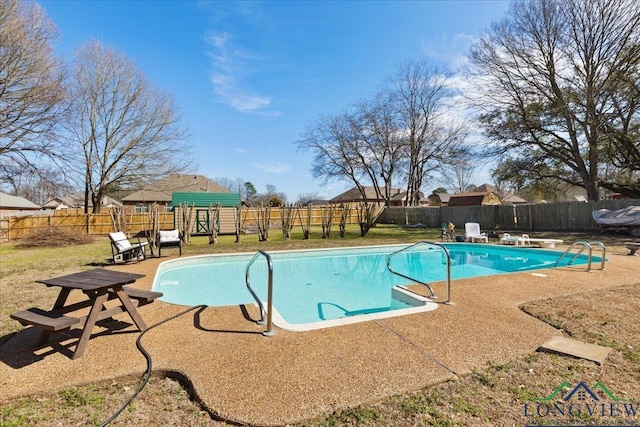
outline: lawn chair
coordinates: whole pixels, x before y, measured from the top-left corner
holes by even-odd
[[[111,242],[111,248],[114,263],[127,262],[132,260],[141,261],[146,258],[146,254],[145,247],[150,244],[147,242],[141,242],[139,237],[137,243],[132,244],[126,236],[124,232],[117,232],[108,234]]]
[[[465,223],[465,240],[468,242],[485,241],[483,242],[488,243],[488,237],[486,233],[480,233],[480,225],[477,223]]]
[[[162,230],[158,232],[158,236],[156,240],[158,249],[158,256],[161,257],[161,251],[162,247],[179,247],[179,254],[181,257],[182,251],[182,233],[177,229],[175,230]]]

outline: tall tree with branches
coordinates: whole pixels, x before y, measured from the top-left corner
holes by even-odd
[[[446,102],[453,94],[447,83],[447,78],[450,74],[444,68],[425,60],[410,61],[402,65],[387,83],[387,89],[396,112],[396,127],[403,135],[402,139],[405,153],[407,183],[406,190],[407,205],[417,206],[420,201],[423,181],[429,172],[436,169],[452,159],[456,155],[465,135],[463,126],[445,118],[448,108]]]
[[[52,44],[57,35],[55,27],[40,7],[36,3],[14,0],[0,1],[0,183],[9,181],[17,174],[23,174],[27,171],[32,174],[38,174],[42,169],[52,167],[47,160],[58,159],[64,148],[57,144],[55,136],[56,125],[64,113],[64,71],[62,63],[54,55]],[[40,160],[44,160],[45,167]]]
[[[468,147],[461,147],[457,152],[455,156],[445,163],[441,169],[440,174],[451,190],[457,193],[464,193],[472,185],[474,176],[479,164],[477,161],[477,153]]]
[[[370,100],[364,101],[356,106],[355,114],[351,119],[351,125],[354,130],[354,136],[360,140],[358,158],[363,170],[372,184],[378,199],[384,200],[385,206],[389,206],[391,200],[393,183],[396,179],[403,162],[404,151],[402,141],[402,132],[398,130],[395,113],[394,106],[391,102],[387,93],[382,92]],[[367,199],[363,193],[363,200]]]
[[[367,204],[366,186],[373,186],[377,198],[389,204],[393,182],[398,182],[403,173],[407,180],[407,205],[416,205],[420,203],[422,182],[429,172],[441,166],[456,156],[465,136],[464,127],[454,123],[446,118],[447,107],[445,102],[452,93],[446,86],[446,71],[426,61],[412,61],[401,67],[373,98],[362,101],[345,113],[321,118],[309,127],[298,142],[299,148],[313,152],[312,171],[314,177],[327,180],[340,179],[352,182]]]
[[[180,126],[180,117],[177,107],[169,95],[150,84],[134,63],[123,54],[94,40],[86,43],[76,53],[70,88],[70,118],[66,125],[67,135],[78,148],[82,156],[79,162],[85,183],[85,209],[88,213],[89,198],[93,204],[93,212],[99,212],[102,199],[112,186],[146,181],[151,178],[185,170],[190,165],[189,153],[185,141],[188,132]]]
[[[535,0],[529,1],[517,0],[503,19],[493,24],[489,31],[471,48],[470,57],[476,84],[482,95],[478,99],[484,110],[481,119],[487,134],[495,144],[494,153],[501,155],[508,153],[510,158],[526,160],[528,171],[537,173],[540,179],[555,178],[586,190],[589,200],[599,200],[599,186],[608,186],[603,173],[623,144],[634,140],[627,137],[634,135],[624,124],[631,124],[636,135],[640,112],[636,87],[630,85],[640,66],[640,4],[632,0]]]
[[[314,177],[327,181],[334,180],[344,180],[352,182],[364,198],[366,175],[359,148],[360,140],[354,130],[354,125],[355,120],[349,112],[331,116],[324,116],[308,127],[301,137],[297,142],[299,149],[314,153],[311,172]]]

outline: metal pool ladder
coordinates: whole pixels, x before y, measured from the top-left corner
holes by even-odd
[[[437,243],[426,241],[421,241],[401,249],[388,255],[387,258],[387,268],[391,273],[426,286],[430,292],[430,298],[437,298],[433,290],[429,284],[420,280],[416,279],[395,271],[391,268],[390,261],[393,256],[413,248],[419,245],[430,245],[442,248],[446,256],[446,263],[447,267],[446,270],[447,274],[446,289],[446,299],[443,304],[451,304],[450,297],[451,273],[451,258],[448,250],[444,245]]]
[[[260,310],[261,318],[257,323],[261,325],[265,325],[265,308],[257,295],[252,288],[250,282],[250,268],[252,265],[260,255],[264,256],[267,262],[268,270],[268,295],[266,315],[266,330],[261,333],[265,336],[272,336],[277,333],[272,328],[272,318],[273,296],[273,263],[270,255],[263,250],[259,250],[252,258],[247,265],[245,275],[247,288],[252,295],[258,305]]]
[[[571,258],[567,264],[568,267],[586,248],[587,252],[587,258],[588,262],[587,267],[587,272],[591,271],[592,259],[592,251],[593,249],[592,245],[598,246],[602,251],[600,270],[604,270],[606,254],[606,249],[605,245],[601,242],[597,241],[588,242],[584,241],[578,241],[571,244],[565,251],[556,261],[553,267],[557,267],[561,260],[570,253],[573,248],[579,246],[580,248],[576,254]]]

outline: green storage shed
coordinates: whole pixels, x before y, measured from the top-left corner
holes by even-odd
[[[209,207],[218,204],[221,206],[217,228],[219,234],[236,234],[236,228],[235,224],[237,211],[241,203],[241,196],[237,193],[220,193],[198,192],[174,192],[172,195],[172,204],[176,217],[180,214],[180,208],[185,204],[190,207],[194,205],[194,212],[191,221],[191,235],[204,235],[209,234]]]

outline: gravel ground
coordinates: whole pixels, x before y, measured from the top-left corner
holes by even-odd
[[[618,399],[630,399],[619,404],[640,405],[640,332],[638,324],[640,309],[640,283],[632,285],[528,303],[521,307],[526,312],[558,328],[564,336],[609,347],[611,352],[603,366],[592,362],[554,354],[535,352],[503,364],[480,366],[469,374],[431,387],[381,400],[296,424],[300,426],[409,426],[422,425],[445,426],[510,426],[539,425],[640,425],[640,415],[615,417],[590,415],[584,409],[575,415],[536,417],[538,399],[547,397],[566,380],[571,385],[552,402],[560,404],[574,386],[582,382],[591,388],[599,381]],[[0,406],[0,425],[79,426],[96,425],[104,421],[126,401],[138,387],[139,379],[130,378],[106,383],[72,388],[60,392],[9,401]],[[230,424],[214,419],[193,400],[178,380],[156,375],[133,401],[110,425],[117,426],[224,426]],[[606,395],[602,401],[609,405],[615,403]]]

